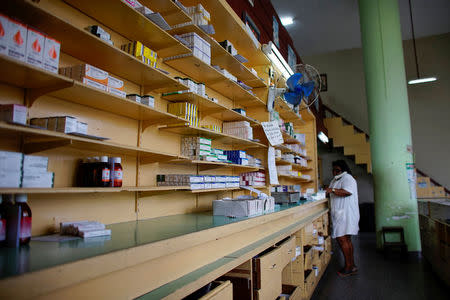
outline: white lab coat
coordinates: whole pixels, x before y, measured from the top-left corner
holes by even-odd
[[[332,193],[330,194],[331,204],[332,238],[340,237],[346,235],[358,235],[359,227],[358,225],[360,216],[359,212],[357,184],[355,179],[351,175],[345,172],[333,178],[329,186],[330,188],[343,189],[352,194],[352,195],[345,197],[340,197]]]

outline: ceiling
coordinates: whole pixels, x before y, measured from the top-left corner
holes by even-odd
[[[357,48],[361,47],[358,0],[271,0],[280,17],[289,16],[294,17],[294,24],[286,27],[294,42],[297,51],[301,57],[346,49]],[[416,38],[450,32],[450,0],[411,0],[415,33]],[[403,39],[412,39],[408,0],[398,0],[399,4]]]

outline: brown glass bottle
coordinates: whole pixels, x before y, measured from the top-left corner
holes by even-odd
[[[19,223],[20,221],[20,226],[19,241],[20,245],[25,245],[29,243],[31,239],[32,214],[31,210],[27,203],[27,195],[25,194],[17,194],[15,197],[15,205],[21,207],[21,213]]]

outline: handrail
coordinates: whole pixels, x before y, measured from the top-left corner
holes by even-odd
[[[325,113],[325,111],[327,111],[331,113],[333,115],[337,117],[340,117],[344,122],[353,126],[358,132],[363,133],[365,134],[366,138],[369,138],[369,135],[359,128],[343,117],[335,111],[326,105],[322,103],[322,105],[321,105]],[[420,169],[416,168],[417,173],[425,177],[428,177],[433,184],[437,186],[443,187],[446,193],[449,194],[450,194],[450,190],[436,181],[432,178],[422,171]]]

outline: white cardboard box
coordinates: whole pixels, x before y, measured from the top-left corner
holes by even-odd
[[[28,174],[31,173],[45,173],[47,172],[48,164],[48,157],[42,156],[28,155],[24,155],[23,158],[23,172]]]
[[[14,104],[8,104],[6,105],[0,105],[0,119],[1,121],[17,123],[25,125],[26,124],[27,116],[27,107],[22,105]]]
[[[7,44],[8,39],[9,23],[9,18],[6,16],[2,14],[0,14],[0,29],[5,33],[2,35],[0,35],[0,54],[4,54],[7,55],[8,51],[8,42]]]
[[[21,172],[22,169],[23,155],[22,153],[5,151],[0,151],[0,172]]]
[[[87,134],[88,130],[88,124],[84,122],[77,121],[77,131],[75,132],[82,134]]]
[[[13,171],[15,172],[10,171],[6,172],[2,171],[0,171],[0,187],[3,188],[16,188],[20,187],[21,183],[21,171]]]
[[[26,47],[27,33],[27,29],[25,25],[15,20],[9,19],[9,23],[8,30],[6,33],[7,37],[8,49],[7,55],[15,59],[23,61],[25,60]]]
[[[24,172],[22,179],[22,187],[25,188],[49,188],[53,187],[54,176],[54,172],[36,173],[26,173]]]
[[[66,133],[70,133],[77,132],[77,120],[75,117],[65,116],[63,117],[58,117],[57,120],[57,124],[56,131]]]
[[[45,44],[43,58],[43,68],[51,72],[58,73],[59,60],[60,56],[60,43],[57,41],[47,36],[45,40]]]
[[[26,56],[25,61],[30,64],[41,68],[43,64],[43,58],[45,42],[45,35],[29,27],[28,28],[27,37]]]

